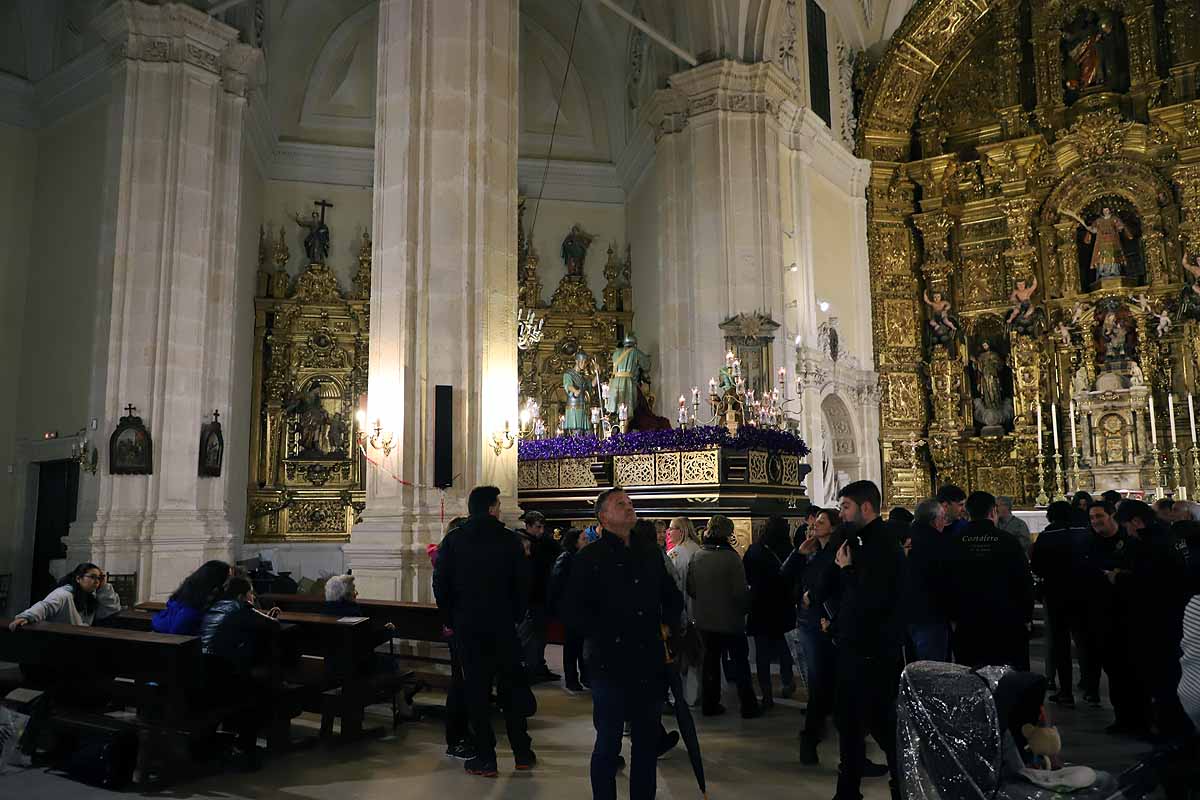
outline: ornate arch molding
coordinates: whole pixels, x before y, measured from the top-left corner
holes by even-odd
[[[1078,166],[1069,172],[1046,199],[1041,212],[1042,224],[1053,225],[1059,222],[1059,208],[1065,208],[1075,211],[1106,195],[1114,195],[1124,198],[1135,208],[1145,226],[1161,228],[1162,207],[1156,198],[1171,198],[1171,185],[1153,169],[1144,163],[1130,158],[1119,158]]]
[[[1045,4],[1033,3],[1034,19],[1044,21],[1048,27],[1041,28],[1045,30],[1058,31],[1068,24],[1081,7],[1079,0],[1051,0]],[[1141,9],[1145,4],[1144,0],[1091,0],[1086,6],[1094,11],[1104,11],[1120,17]]]
[[[910,12],[893,37],[866,91],[858,134],[858,150],[861,157],[885,161],[906,161],[911,146],[911,134],[921,105],[929,92],[934,78],[943,67],[955,64],[980,34],[991,10],[1005,5],[1013,0],[924,0]]]

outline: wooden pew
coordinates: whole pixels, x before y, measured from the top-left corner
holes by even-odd
[[[138,772],[143,783],[149,778],[150,766],[169,738],[213,731],[221,718],[241,710],[235,703],[212,703],[206,690],[199,637],[155,633],[148,630],[150,614],[127,610],[114,617],[115,625],[82,626],[45,622],[27,625],[14,632],[7,629],[11,619],[0,619],[0,660],[36,667],[56,667],[72,664],[86,664],[95,675],[112,679],[87,688],[101,695],[94,699],[131,701],[139,713],[134,723],[139,735]],[[281,699],[267,724],[267,739],[273,750],[286,741],[290,719],[301,711],[297,706],[293,711],[285,702],[280,670],[275,667],[270,684]],[[48,687],[52,698],[76,682],[72,679],[69,684]],[[278,646],[271,665],[279,666]]]

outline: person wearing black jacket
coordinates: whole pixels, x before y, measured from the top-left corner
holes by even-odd
[[[1068,501],[1055,501],[1046,510],[1048,526],[1039,533],[1030,550],[1030,564],[1032,572],[1042,579],[1043,595],[1046,617],[1048,648],[1047,660],[1050,668],[1049,680],[1058,686],[1057,692],[1049,697],[1052,702],[1069,707],[1074,707],[1074,682],[1071,643],[1073,634],[1079,640],[1079,606],[1074,594],[1075,585],[1073,567],[1076,553],[1088,532],[1073,526],[1077,511]]]
[[[840,510],[847,535],[822,579],[824,597],[836,598],[836,612],[832,627],[837,653],[837,682],[834,714],[839,736],[840,758],[836,800],[861,800],[860,786],[866,761],[864,736],[869,732],[887,756],[892,798],[900,799],[896,752],[896,700],[901,669],[904,631],[901,600],[904,576],[904,556],[900,544],[879,516],[881,497],[878,487],[870,481],[856,481],[840,490]]]
[[[1033,584],[1027,561],[1019,541],[996,526],[996,498],[989,493],[976,491],[967,498],[966,507],[970,519],[965,529],[952,537],[948,554],[949,614],[954,627],[953,639],[956,661],[974,668],[990,665],[1007,665],[1019,670],[1029,671],[1029,634],[1033,609]]]
[[[1131,602],[1126,614],[1129,651],[1138,654],[1134,662],[1138,678],[1137,685],[1142,702],[1149,701],[1155,724],[1160,734],[1170,739],[1186,738],[1194,733],[1194,728],[1179,701],[1177,690],[1182,675],[1180,663],[1184,611],[1193,591],[1187,582],[1187,569],[1182,549],[1170,531],[1161,525],[1153,508],[1141,501],[1126,499],[1117,510],[1116,519],[1138,542],[1134,551]]]
[[[909,546],[906,561],[907,574],[906,615],[909,636],[913,644],[913,660],[949,661],[949,626],[946,601],[945,572],[946,561],[951,535],[945,531],[946,519],[943,504],[934,499],[924,501],[917,506],[914,522],[909,533]]]
[[[525,663],[531,682],[557,681],[561,676],[549,670],[544,657],[548,622],[547,597],[550,576],[561,549],[556,541],[546,532],[544,515],[536,510],[521,515],[526,527],[520,533],[528,543],[529,549],[530,583],[530,596],[525,616],[518,629]]]
[[[682,596],[655,543],[631,535],[637,516],[630,498],[619,486],[602,492],[595,501],[595,512],[602,529],[600,539],[579,551],[573,562],[566,603],[566,623],[584,636],[584,656],[591,682],[596,739],[589,767],[594,800],[613,800],[616,796],[616,779],[625,722],[629,721],[631,741],[630,800],[646,800],[656,795],[656,755],[659,743],[661,709],[666,689],[666,666],[661,627],[679,628],[684,605]]]
[[[793,610],[791,584],[781,573],[782,564],[792,551],[788,522],[779,516],[772,516],[767,522],[760,540],[748,548],[743,560],[743,566],[750,593],[750,606],[746,629],[747,635],[754,638],[758,682],[762,696],[762,708],[774,706],[771,670],[771,660],[778,660],[780,667],[782,695],[790,698],[794,692],[793,665],[784,635],[796,627],[796,616]]]
[[[495,739],[490,718],[490,688],[496,683],[500,704],[504,710],[507,733],[518,771],[531,769],[536,762],[527,728],[525,703],[518,703],[514,689],[528,690],[515,626],[524,616],[529,595],[529,569],[518,536],[499,521],[500,490],[492,485],[473,488],[468,498],[469,521],[447,533],[438,550],[433,579],[434,594],[446,626],[451,629],[463,669],[466,703],[475,739],[475,757],[464,762],[468,774],[497,777]]]
[[[550,578],[547,596],[547,610],[550,615],[561,621],[564,616],[564,603],[569,584],[572,567],[577,552],[588,544],[580,529],[572,528],[562,535],[562,551],[555,562]],[[578,631],[564,626],[565,639],[563,648],[564,686],[568,693],[581,692],[590,684],[582,657],[583,638]]]

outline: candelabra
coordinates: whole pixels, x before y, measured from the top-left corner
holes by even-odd
[[[1045,507],[1049,505],[1050,499],[1046,492],[1046,461],[1042,447],[1039,442],[1037,455],[1038,465],[1039,487],[1039,493],[1036,498],[1037,507]]]
[[[1187,492],[1186,483],[1182,471],[1182,465],[1180,456],[1180,452],[1175,442],[1173,442],[1171,450],[1171,464],[1172,474],[1175,483],[1174,496],[1174,500],[1187,500]]]
[[[1064,470],[1063,461],[1061,450],[1057,450],[1054,457],[1055,463],[1055,473],[1054,488],[1055,494],[1053,499],[1056,501],[1062,501],[1067,499],[1066,494],[1066,475]]]
[[[1070,475],[1071,485],[1076,492],[1080,489],[1080,480],[1081,466],[1080,451],[1077,447],[1073,447],[1071,453],[1072,465],[1070,471]]]
[[[1190,450],[1191,462],[1192,467],[1193,491],[1200,497],[1200,449],[1194,440]]]
[[[1162,498],[1166,496],[1165,485],[1166,482],[1163,473],[1160,455],[1160,451],[1155,440],[1152,445],[1152,449],[1151,453],[1153,465],[1155,489],[1155,498]]]

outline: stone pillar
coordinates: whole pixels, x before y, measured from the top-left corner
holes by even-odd
[[[104,220],[98,266],[100,286],[89,416],[98,419],[99,473],[82,481],[79,516],[67,541],[69,561],[94,560],[111,572],[138,574],[138,597],[162,599],[205,558],[230,558],[240,533],[231,526],[226,496],[245,487],[228,485],[228,470],[219,478],[198,478],[200,424],[213,410],[232,415],[232,382],[246,377],[232,375],[235,296],[253,290],[254,274],[237,275],[243,121],[247,75],[259,52],[237,42],[237,31],[182,4],[151,5],[123,0],[107,8],[95,24],[110,51],[111,86],[107,138]],[[133,404],[153,438],[153,475],[110,476],[106,441],[127,404]]]
[[[379,18],[368,417],[394,433],[395,449],[371,454],[383,465],[368,472],[366,511],[344,551],[364,597],[426,601],[431,594],[425,545],[440,540],[446,518],[465,512],[466,493],[475,485],[493,484],[501,487],[506,517],[516,513],[516,447],[494,454],[492,433],[517,426],[517,362],[515,336],[518,283],[516,257],[517,180],[518,8],[516,0],[381,0]],[[454,484],[444,495],[433,487],[433,398],[436,384],[453,386]]]
[[[775,112],[794,87],[777,64],[713,61],[672,77],[669,97],[656,97],[653,123],[659,135],[656,154],[663,301],[659,337],[663,390],[705,382],[724,361],[719,323],[740,312],[763,311],[777,321],[782,320],[784,259],[781,249],[780,201],[780,126]],[[777,342],[773,362],[787,363],[781,343]]]

